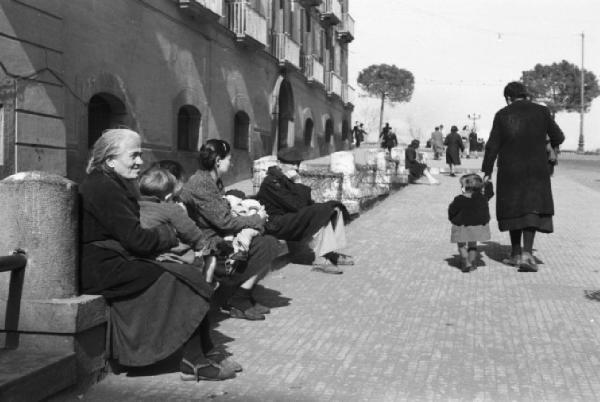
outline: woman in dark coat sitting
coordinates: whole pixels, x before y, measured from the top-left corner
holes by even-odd
[[[208,230],[214,236],[222,236],[235,235],[245,228],[253,228],[263,233],[267,215],[263,212],[248,216],[233,216],[228,201],[224,198],[223,185],[220,177],[227,172],[231,165],[231,147],[226,141],[218,139],[209,139],[199,152],[199,169],[193,174],[185,185],[181,196],[182,201],[186,204],[189,214],[199,227]],[[252,294],[252,290],[260,277],[270,269],[272,260],[277,256],[278,242],[273,236],[260,235],[253,238],[249,248],[247,264],[243,264],[230,275],[220,278],[221,285],[228,287],[232,294],[227,303],[231,317],[252,320],[263,320],[269,311],[267,307],[257,303]]]
[[[426,164],[419,161],[417,155],[417,150],[420,144],[419,140],[414,139],[410,144],[405,150],[405,167],[409,172],[409,182],[414,183],[422,183],[418,180],[425,176],[427,180],[426,184],[439,184],[439,181],[434,178],[430,173],[429,168]]]
[[[220,380],[233,377],[235,369],[229,359],[220,364],[206,358],[213,348],[209,333],[209,324],[206,317],[213,289],[205,282],[203,274],[197,267],[184,264],[158,263],[152,258],[178,244],[175,231],[165,224],[151,229],[142,229],[140,222],[137,190],[135,184],[142,164],[141,139],[136,132],[125,129],[107,130],[94,144],[87,171],[88,175],[80,186],[82,206],[81,237],[81,288],[84,293],[103,294],[110,307],[109,353],[123,366],[145,366],[158,362],[182,348],[181,375],[183,380]]]
[[[444,144],[446,147],[446,162],[449,166],[450,176],[455,176],[454,167],[456,165],[461,165],[460,153],[464,151],[464,144],[462,138],[458,132],[458,128],[455,126],[451,126],[451,131],[446,137]]]

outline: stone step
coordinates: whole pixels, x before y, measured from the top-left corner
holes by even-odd
[[[17,350],[0,350],[0,401],[6,402],[17,401],[38,401],[46,398],[75,384],[76,380],[76,360],[75,353],[66,353],[60,354],[25,351],[16,349]]]

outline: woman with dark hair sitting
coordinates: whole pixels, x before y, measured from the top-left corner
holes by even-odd
[[[181,348],[182,352],[180,367],[182,380],[221,380],[233,377],[240,366],[228,359],[222,360],[218,363],[212,360],[215,356],[209,333],[210,327],[206,316],[213,290],[205,281],[201,271],[188,264],[157,262],[154,257],[178,244],[176,233],[169,225],[161,224],[151,228],[142,228],[136,183],[142,164],[141,138],[136,132],[126,129],[113,129],[103,133],[93,146],[86,177],[79,188],[81,197],[81,288],[84,293],[104,295],[110,307],[109,322],[109,355],[123,366],[146,366],[165,359]]]
[[[414,139],[410,144],[405,150],[405,167],[409,172],[409,182],[413,183],[426,184],[441,184],[430,174],[429,168],[426,164],[419,161],[417,155],[417,150],[420,144],[419,140]],[[424,175],[427,179],[427,182],[419,181]]]
[[[207,229],[214,236],[220,236],[235,235],[245,228],[251,228],[263,233],[267,217],[266,212],[262,211],[254,215],[244,216],[232,216],[230,204],[224,197],[223,186],[221,178],[231,167],[231,147],[226,141],[218,139],[210,139],[201,147],[198,158],[199,168],[190,178],[185,185],[181,197],[188,209],[189,214],[199,227]],[[260,235],[253,238],[249,248],[247,264],[239,264],[234,272],[220,279],[221,285],[229,288],[232,294],[227,303],[231,317],[252,320],[262,320],[269,311],[267,307],[257,303],[252,294],[253,289],[260,277],[270,269],[272,260],[277,256],[278,242],[273,236]]]

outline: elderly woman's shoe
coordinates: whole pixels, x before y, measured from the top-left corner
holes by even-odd
[[[206,357],[213,361],[217,363],[225,369],[228,370],[232,370],[235,372],[239,372],[243,371],[243,367],[229,356],[222,352],[217,349],[214,349],[207,353],[206,352]]]
[[[181,360],[180,368],[181,372],[181,380],[186,381],[195,381],[197,382],[201,380],[210,381],[219,381],[229,379],[235,377],[235,371],[230,368],[226,368],[213,361],[207,359],[201,363],[193,364],[185,358]]]

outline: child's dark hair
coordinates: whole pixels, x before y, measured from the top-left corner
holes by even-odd
[[[154,166],[145,171],[139,178],[139,189],[141,194],[147,196],[155,196],[163,200],[164,200],[167,195],[173,193],[177,184],[177,178],[167,170],[158,166]]]
[[[211,171],[215,169],[217,156],[221,159],[225,158],[231,153],[231,148],[228,142],[224,140],[218,139],[209,139],[201,148],[198,155],[199,169],[204,170]]]
[[[465,191],[470,192],[481,192],[484,184],[482,178],[478,175],[474,173],[466,174],[460,177],[460,183],[463,188],[464,187]]]
[[[178,181],[182,181],[185,173],[183,166],[179,162],[172,160],[159,160],[161,161],[154,162],[151,167],[158,167],[166,170],[174,176]]]

